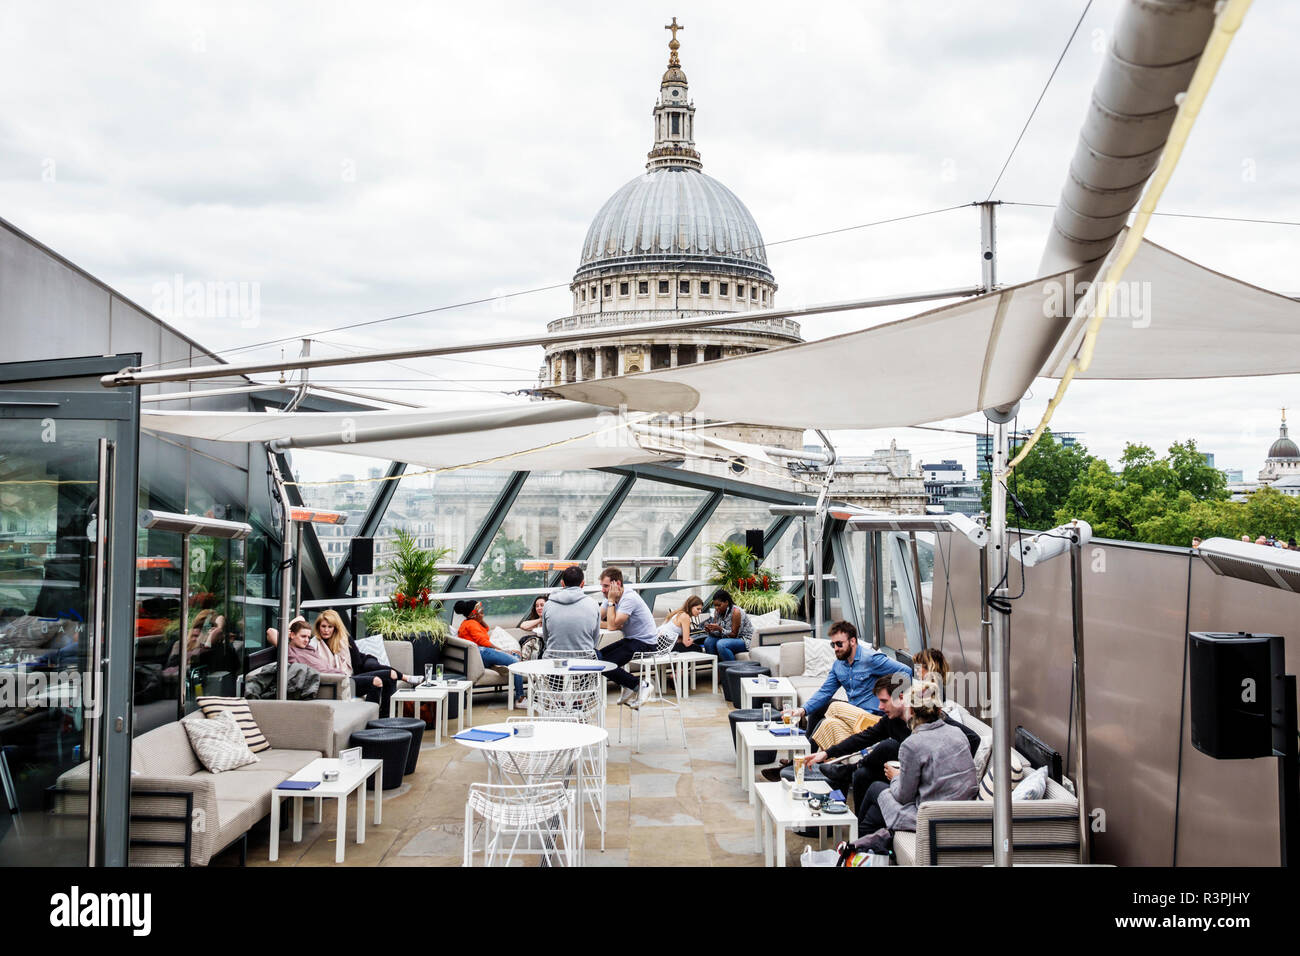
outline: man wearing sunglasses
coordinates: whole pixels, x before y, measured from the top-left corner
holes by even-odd
[[[812,738],[823,750],[874,724],[881,714],[875,690],[876,682],[882,676],[898,673],[910,679],[913,673],[910,668],[871,647],[860,647],[856,627],[847,620],[833,623],[829,632],[836,659],[824,684],[805,704],[792,712],[796,721],[807,714]],[[838,689],[843,689],[848,703],[832,699]]]

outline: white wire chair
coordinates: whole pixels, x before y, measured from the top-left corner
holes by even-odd
[[[681,679],[676,675],[677,669],[676,655],[673,651],[677,638],[661,632],[657,636],[655,650],[635,654],[629,665],[636,666],[641,678],[650,682],[652,692],[639,708],[631,708],[634,733],[634,752],[639,752],[640,719],[642,712],[647,706],[658,705],[663,708],[662,713],[666,740],[669,736],[667,708],[673,708],[677,713],[682,732],[683,748],[687,746],[683,715],[680,706]],[[671,700],[664,695],[662,687],[662,672],[664,667],[670,668],[674,674],[676,700]],[[623,708],[619,707],[618,742],[622,741]]]
[[[484,863],[488,866],[508,866],[517,852],[540,855],[545,864],[574,866],[581,838],[574,834],[574,794],[559,780],[537,783],[512,784],[471,783],[466,805],[463,866],[472,867],[475,853],[475,816],[482,819]],[[508,848],[504,848],[504,862],[497,863],[506,839],[512,838]],[[527,848],[519,850],[520,838],[529,836]],[[534,836],[540,849],[532,847]]]
[[[601,835],[601,853],[605,851],[607,796],[606,782],[607,774],[607,739],[584,749],[576,767],[577,772],[581,774],[583,794],[591,808]],[[542,723],[546,722],[555,723],[594,724],[593,720],[585,719],[579,711],[556,713],[531,717],[509,717],[506,724]],[[578,822],[579,831],[585,830],[585,823],[580,812]]]

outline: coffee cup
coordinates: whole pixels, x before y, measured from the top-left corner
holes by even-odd
[[[900,762],[896,760],[885,761],[885,766],[891,768],[897,773],[900,769]]]

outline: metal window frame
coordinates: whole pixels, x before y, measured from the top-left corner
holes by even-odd
[[[527,471],[514,471],[509,477],[463,552],[458,563],[474,566],[475,572],[449,576],[440,589],[441,592],[461,591],[468,588],[497,533],[503,524],[531,472]]]

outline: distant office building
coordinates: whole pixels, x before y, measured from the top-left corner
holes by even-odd
[[[969,481],[964,480],[945,483],[939,502],[945,512],[952,513],[959,513],[973,516],[982,512],[982,481],[977,480]]]
[[[1215,468],[1215,457],[1214,453],[1206,452],[1201,452],[1201,453],[1206,465],[1212,468]]]
[[[928,505],[941,505],[945,487],[948,483],[965,481],[964,467],[957,461],[949,458],[937,463],[922,463],[920,467],[926,492],[929,497]]]
[[[1244,474],[1243,469],[1237,468],[1218,469],[1223,473],[1229,485],[1240,484],[1244,483]]]

